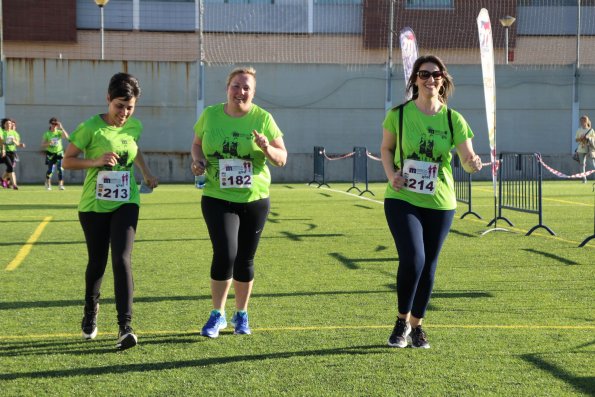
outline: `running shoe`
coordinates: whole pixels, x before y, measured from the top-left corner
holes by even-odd
[[[403,348],[407,347],[407,337],[411,331],[411,326],[409,322],[404,319],[398,318],[395,324],[393,331],[388,340],[388,346],[393,347]]]
[[[94,309],[89,311],[85,309],[84,314],[81,325],[83,338],[89,340],[94,339],[97,335],[98,331],[97,326],[97,318],[99,307],[98,303]]]
[[[218,338],[220,329],[225,329],[227,326],[227,322],[224,315],[219,311],[213,310],[210,315],[209,319],[203,327],[201,331],[201,335],[206,337],[213,338]]]
[[[411,343],[412,348],[420,348],[429,349],[430,347],[425,331],[422,328],[420,324],[419,326],[413,329],[409,336]]]
[[[137,337],[134,333],[133,329],[129,326],[120,326],[119,329],[118,338],[116,348],[120,350],[125,350],[133,347],[137,345],[137,341],[138,341]]]
[[[251,330],[249,326],[248,316],[247,312],[235,312],[231,319],[231,323],[234,327],[234,334],[239,335],[247,335],[251,334]]]

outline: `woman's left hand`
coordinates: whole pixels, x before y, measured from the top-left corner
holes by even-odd
[[[257,129],[252,131],[254,138],[256,144],[260,149],[264,151],[268,148],[269,144],[268,138],[263,134],[258,133]]]
[[[467,164],[470,170],[474,171],[472,172],[477,172],[481,170],[482,168],[482,163],[481,159],[478,155],[474,155],[473,157],[468,160]]]
[[[145,175],[144,176],[144,181],[147,186],[151,188],[155,188],[158,187],[158,179],[157,177],[152,175],[153,174],[147,174]]]

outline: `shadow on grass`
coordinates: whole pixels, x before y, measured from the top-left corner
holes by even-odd
[[[459,231],[455,229],[451,228],[449,232],[450,233],[466,237],[479,237],[479,235],[476,235],[464,232]]]
[[[346,295],[377,294],[381,294],[391,291],[390,290],[363,290],[341,291],[313,291],[274,293],[253,293],[250,299],[269,298],[298,297]],[[78,300],[30,301],[11,301],[0,302],[0,311],[5,310],[13,310],[39,308],[68,307],[76,307],[81,306],[81,311],[84,304],[84,299]],[[134,304],[184,301],[190,301],[211,300],[211,295],[191,295],[187,296],[168,296],[146,297],[134,297]],[[105,305],[115,305],[115,298],[100,298],[100,304]],[[230,292],[227,299],[235,299],[235,294]]]
[[[72,209],[76,210],[78,206],[78,203],[70,204],[54,204],[45,202],[41,204],[17,204],[19,203],[11,204],[2,204],[3,211],[17,210],[21,211],[24,210],[42,210],[46,211],[52,209]]]
[[[362,208],[371,210],[376,209],[369,206],[358,204],[354,204],[354,206]]]
[[[339,253],[332,252],[328,254],[340,262],[347,268],[353,270],[360,269],[359,263],[374,263],[379,262],[381,263],[398,261],[398,258],[393,257],[385,258],[359,258],[351,259],[353,258],[348,258]]]
[[[201,220],[204,218],[201,216],[197,216],[195,217],[191,216],[188,216],[184,217],[177,217],[159,218],[157,217],[153,218],[143,217],[139,217],[139,222],[148,221],[192,221]]]
[[[351,347],[274,353],[260,354],[251,354],[235,356],[206,358],[193,360],[171,361],[154,363],[124,364],[96,367],[82,367],[67,369],[14,373],[0,373],[0,380],[34,379],[43,378],[64,378],[83,375],[102,375],[166,370],[173,369],[197,368],[228,364],[232,363],[253,362],[264,360],[278,360],[309,357],[334,356],[338,355],[353,356],[360,356],[374,354],[386,354],[388,348],[384,345],[366,345]]]
[[[539,369],[546,372],[567,384],[578,392],[593,396],[595,391],[595,377],[578,377],[571,374],[562,367],[549,363],[536,355],[526,354],[521,356],[521,358],[530,363]]]
[[[492,293],[483,291],[433,291],[431,295],[431,299],[440,298],[491,298],[495,296]],[[391,284],[387,284],[386,287],[392,291],[396,291],[396,282]]]
[[[579,263],[545,251],[541,251],[533,249],[528,248],[524,248],[523,250],[530,253],[538,254],[547,258],[552,259],[563,264],[568,265],[580,265]]]
[[[283,235],[288,239],[294,241],[303,241],[304,238],[319,238],[338,237],[342,237],[345,235],[343,234],[330,233],[326,234],[297,234],[285,231],[283,231],[279,233]]]
[[[116,336],[115,331],[113,335],[105,334],[92,341],[67,339],[51,342],[46,341],[8,342],[0,343],[0,357],[13,357],[47,355],[55,354],[64,355],[91,355],[121,353],[115,348]],[[168,335],[163,335],[155,336],[139,334],[140,346],[160,345],[169,344],[192,344],[206,340],[198,331],[191,333],[178,334],[174,336]]]
[[[268,219],[267,217],[267,222],[273,223],[277,224],[282,222],[297,221],[310,221],[313,219],[311,218],[273,218],[269,217]]]
[[[41,217],[37,219],[30,219],[26,220],[22,219],[11,219],[3,218],[2,221],[4,223],[29,223],[37,225],[38,224],[43,221],[42,217]],[[53,224],[58,223],[79,223],[79,219],[53,219],[49,222]]]
[[[137,239],[133,242],[136,244],[142,243],[157,242],[173,242],[196,241],[210,241],[208,236],[203,238],[184,238],[162,239]],[[85,240],[70,240],[68,241],[49,241],[45,242],[41,241],[37,241],[33,244],[36,246],[47,246],[76,245],[85,244]],[[23,241],[17,241],[13,242],[0,243],[0,247],[5,246],[21,246],[27,243]]]

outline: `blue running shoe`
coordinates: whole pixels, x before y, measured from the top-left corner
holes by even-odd
[[[247,312],[235,312],[231,320],[231,324],[235,327],[234,334],[239,335],[247,335],[251,334],[251,331],[249,325]]]
[[[210,315],[209,319],[203,327],[201,331],[201,335],[206,337],[213,338],[218,338],[220,329],[225,329],[227,326],[227,322],[224,315],[217,311],[213,310]]]

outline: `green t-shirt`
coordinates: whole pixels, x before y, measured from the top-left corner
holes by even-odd
[[[69,141],[84,152],[84,158],[89,159],[97,158],[107,152],[116,152],[119,156],[118,164],[112,167],[97,167],[87,169],[83,190],[78,208],[79,212],[112,212],[123,204],[132,203],[140,205],[139,191],[135,181],[133,164],[138,152],[137,143],[142,132],[142,124],[138,119],[132,118],[128,119],[123,127],[114,127],[106,124],[99,115],[95,115],[86,121],[80,124],[70,136]],[[103,170],[110,171],[130,171],[129,184],[130,192],[126,192],[127,201],[109,201],[96,198],[96,188],[98,172]]]
[[[284,135],[269,112],[253,104],[249,112],[242,117],[236,118],[228,116],[224,111],[224,103],[206,107],[194,127],[195,134],[202,140],[202,148],[207,161],[207,180],[204,188],[203,195],[232,202],[245,203],[269,197],[269,189],[271,178],[264,154],[254,141],[253,130],[265,135],[271,141]],[[251,188],[221,188],[219,163],[219,159],[237,159],[248,160],[252,162]]]
[[[62,135],[62,131],[56,129],[53,131],[49,130],[44,133],[43,138],[44,141],[49,143],[46,149],[48,153],[58,154],[62,154],[63,152]]]
[[[425,208],[444,210],[451,210],[456,208],[456,198],[454,190],[454,181],[450,164],[452,157],[451,150],[457,145],[473,137],[473,133],[464,118],[457,112],[451,109],[451,116],[454,136],[451,136],[448,120],[446,104],[436,115],[426,115],[418,109],[414,102],[410,101],[404,107],[402,141],[404,159],[409,159],[437,163],[439,164],[438,175],[434,195],[423,194],[403,188],[396,192],[389,181],[385,193],[385,197],[404,200],[413,205]],[[383,128],[394,134],[396,143],[394,161],[396,167],[401,168],[398,132],[399,126],[399,110],[395,108],[388,112],[383,123]]]
[[[3,139],[5,147],[6,152],[14,152],[18,149],[17,148],[16,142],[19,141],[20,143],[20,137],[19,133],[15,130],[4,130],[4,134]]]

